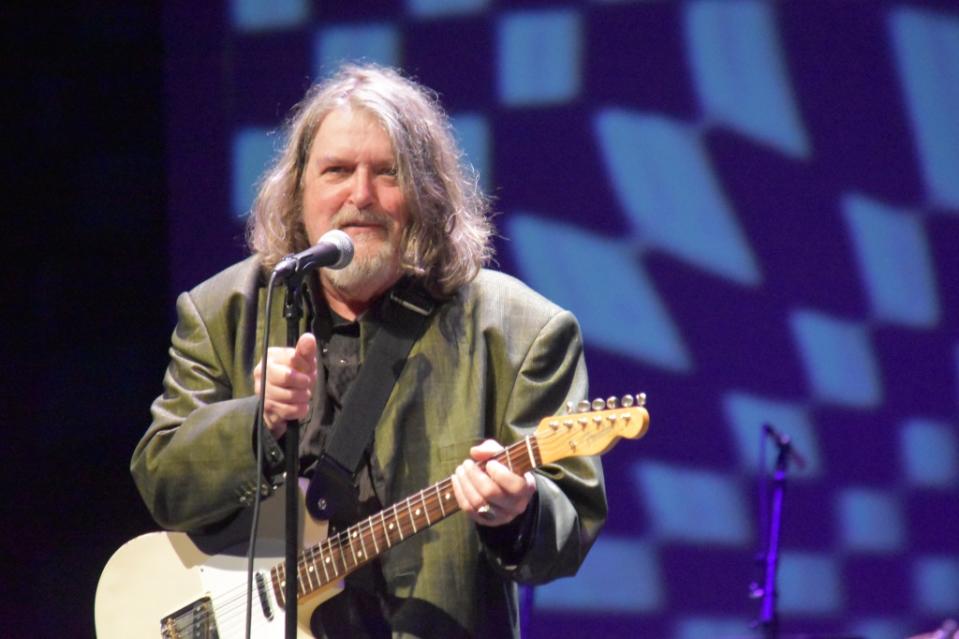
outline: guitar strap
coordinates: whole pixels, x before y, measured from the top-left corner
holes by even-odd
[[[383,322],[373,339],[357,376],[347,392],[341,409],[334,420],[322,454],[315,467],[306,496],[307,507],[313,516],[320,519],[343,518],[354,506],[345,496],[354,494],[355,478],[361,467],[365,452],[372,443],[375,427],[403,369],[412,346],[421,336],[425,330],[435,306],[434,300],[416,285],[400,285],[393,289],[381,310]]]

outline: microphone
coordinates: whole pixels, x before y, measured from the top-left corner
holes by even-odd
[[[798,453],[792,445],[790,437],[779,432],[767,423],[762,425],[764,431],[775,442],[781,451],[783,451],[795,461],[799,469],[803,469],[806,465],[806,461],[802,455]]]
[[[315,245],[301,252],[284,257],[274,268],[274,273],[281,278],[286,278],[316,268],[324,267],[334,269],[342,269],[350,263],[354,254],[354,245],[349,235],[341,230],[334,229],[327,232],[319,239]]]

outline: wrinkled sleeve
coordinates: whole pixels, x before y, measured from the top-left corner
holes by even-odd
[[[529,509],[517,522],[515,530],[525,538],[517,540],[522,552],[517,556],[503,550],[503,543],[497,537],[496,529],[480,530],[480,536],[498,569],[519,582],[536,584],[575,574],[606,520],[607,506],[601,465],[598,457],[572,457],[553,464],[543,466],[534,472],[538,492]],[[559,413],[567,401],[577,402],[587,397],[588,381],[579,326],[572,314],[562,310],[552,317],[539,332],[525,357],[511,392],[500,441],[514,441],[532,433],[542,418]]]
[[[182,293],[177,300],[177,321],[170,350],[170,362],[163,380],[164,393],[151,406],[153,422],[136,448],[131,461],[131,472],[140,493],[157,523],[168,529],[193,531],[228,520],[232,514],[251,502],[255,489],[270,490],[264,482],[257,481],[256,463],[252,440],[257,404],[257,396],[235,397],[235,380],[230,379],[228,370],[210,335],[223,327],[207,327],[190,294]]]

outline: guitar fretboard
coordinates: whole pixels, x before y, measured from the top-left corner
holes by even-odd
[[[433,525],[460,510],[453,493],[452,478],[447,478],[355,524],[322,542],[300,551],[297,566],[297,599],[303,599],[328,584],[340,580],[407,538]],[[537,437],[528,436],[511,445],[494,458],[518,474],[522,474],[542,464]],[[271,584],[278,602],[285,606],[285,563],[280,563],[270,569]]]

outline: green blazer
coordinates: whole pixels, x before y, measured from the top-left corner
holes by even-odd
[[[559,413],[566,402],[587,398],[587,376],[579,327],[573,316],[506,274],[485,270],[436,309],[422,338],[414,346],[375,431],[374,456],[383,476],[384,507],[451,475],[473,445],[489,437],[507,445],[531,432],[542,418]],[[256,488],[266,485],[257,475],[252,435],[258,398],[253,393],[252,369],[261,355],[266,281],[257,259],[252,257],[229,268],[177,298],[177,319],[162,393],[152,405],[153,422],[134,452],[130,469],[144,501],[159,524],[168,529],[195,531],[228,520],[249,504]],[[598,458],[576,457],[536,470],[537,509],[527,550],[517,563],[507,564],[487,535],[464,516],[453,516],[393,547],[381,559],[389,593],[400,603],[391,619],[396,636],[518,637],[517,582],[536,584],[575,574],[604,522],[607,510],[601,466]],[[279,295],[272,310],[271,346],[286,343]],[[366,321],[361,322],[361,357],[369,343],[371,330]]]

